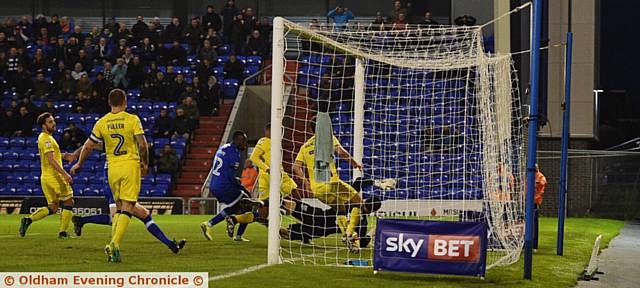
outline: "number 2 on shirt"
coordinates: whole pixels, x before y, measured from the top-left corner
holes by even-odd
[[[110,134],[111,138],[118,139],[119,142],[118,143],[115,148],[113,153],[114,153],[115,156],[126,155],[127,153],[127,151],[121,151],[122,146],[123,148],[124,142],[124,136],[119,134]]]
[[[220,169],[222,168],[223,164],[223,160],[219,157],[216,156],[214,159],[212,174],[216,176],[220,176]]]

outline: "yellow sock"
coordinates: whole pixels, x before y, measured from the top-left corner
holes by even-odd
[[[119,246],[122,238],[127,229],[131,219],[131,216],[124,213],[121,213],[117,218],[116,227],[115,232],[111,241],[117,245],[115,246]]]
[[[66,208],[62,210],[61,215],[60,229],[59,232],[65,232],[67,229],[72,218],[73,214],[73,212],[69,209]]]
[[[254,220],[254,215],[252,212],[248,212],[240,215],[234,215],[235,218],[238,223],[252,223]]]
[[[111,225],[112,227],[111,236],[114,237],[117,225],[117,220],[119,215],[120,215],[119,213],[115,213],[113,217],[112,218]]]
[[[359,224],[360,220],[360,208],[354,207],[356,208],[352,208],[350,215],[350,220],[347,229],[347,234],[350,235],[354,232],[356,226]]]
[[[347,226],[347,220],[346,216],[342,215],[338,215],[336,221],[338,226],[342,234],[345,234]]]
[[[51,210],[47,207],[43,207],[39,208],[33,213],[29,216],[27,217],[29,218],[33,221],[36,221],[46,217],[47,216],[51,214],[50,211]]]

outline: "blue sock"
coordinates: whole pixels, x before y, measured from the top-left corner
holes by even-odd
[[[236,233],[236,237],[239,238],[243,235],[245,231],[248,226],[248,223],[241,223],[240,225],[239,223],[238,229]]]
[[[100,214],[98,215],[94,215],[81,217],[80,221],[82,224],[86,224],[91,223],[103,225],[111,225],[111,221],[112,219],[110,215],[104,214]]]
[[[163,243],[168,247],[171,248],[174,246],[174,242],[166,237],[166,236],[161,230],[158,226],[153,220],[150,214],[144,219],[141,219],[144,223],[147,228],[148,232],[150,233],[156,238]]]
[[[225,210],[227,209],[225,209],[208,221],[210,227],[211,227],[223,221],[226,217],[228,215]]]

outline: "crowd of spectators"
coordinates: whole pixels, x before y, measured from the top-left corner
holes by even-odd
[[[7,136],[15,135],[26,136],[32,133],[28,126],[34,124],[34,118],[43,111],[54,110],[56,101],[73,101],[73,113],[104,113],[108,111],[107,96],[112,88],[138,91],[143,100],[178,103],[180,109],[174,113],[176,120],[185,117],[186,121],[173,123],[175,127],[167,137],[173,137],[176,133],[185,137],[192,133],[200,115],[216,115],[223,97],[220,76],[241,81],[246,74],[244,64],[235,55],[268,57],[272,28],[269,18],[256,16],[252,8],[241,9],[229,0],[218,14],[213,5],[208,5],[203,15],[190,18],[185,24],[176,16],[163,25],[157,17],[147,22],[143,16],[138,16],[133,26],[111,17],[103,27],[94,26],[87,32],[71,18],[39,15],[32,22],[26,15],[17,20],[8,16],[0,26],[0,90],[6,95],[9,90],[13,102],[4,101],[0,111],[0,120],[5,121],[0,133]],[[231,53],[226,62],[220,62],[218,55]],[[75,136],[65,136],[66,141]],[[221,67],[223,71],[216,71],[216,67]]]

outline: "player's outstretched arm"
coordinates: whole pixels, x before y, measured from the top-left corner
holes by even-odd
[[[71,163],[79,158],[81,152],[84,146],[84,145],[80,147],[73,152],[72,153],[68,153],[66,152],[62,154],[63,159],[69,163]],[[103,147],[100,145],[94,145],[93,150],[99,151],[103,151]]]
[[[135,135],[136,141],[138,146],[139,154],[140,155],[142,168],[141,175],[144,176],[147,174],[148,170],[149,157],[148,148],[148,144],[146,138],[144,134],[138,134],[140,135]]]
[[[51,151],[45,154],[49,164],[61,175],[62,175],[65,181],[66,182],[71,185],[73,183],[73,179],[72,178],[61,166],[54,158],[54,153]]]
[[[295,176],[299,178],[302,182],[304,186],[304,190],[309,191],[310,191],[310,186],[308,181],[305,176],[305,174],[303,170],[303,162],[296,160],[293,165],[293,172]]]
[[[350,154],[343,146],[338,144],[339,145],[335,145],[335,150],[336,152],[340,157],[349,161],[353,167],[358,169],[362,170],[362,165],[355,160]]]
[[[82,147],[76,164],[70,170],[71,174],[76,174],[79,169],[81,169],[82,166],[84,162],[90,153],[94,148],[96,143],[90,138],[86,140],[86,141]]]

